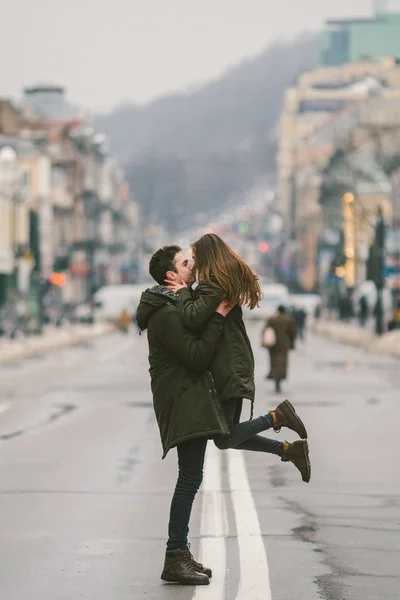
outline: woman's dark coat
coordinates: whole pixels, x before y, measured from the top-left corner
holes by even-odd
[[[243,320],[241,307],[234,307],[225,319],[224,332],[219,341],[217,351],[210,362],[210,369],[219,398],[221,402],[234,398],[246,398],[253,401],[255,394],[254,371],[254,359],[251,344]],[[224,298],[224,292],[219,288],[199,284],[193,292],[188,288],[179,291],[179,313],[186,327],[197,332],[202,331],[220,303]]]

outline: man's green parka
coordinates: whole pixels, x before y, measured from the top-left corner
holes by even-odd
[[[228,434],[229,430],[215,390],[213,380],[208,369],[224,331],[224,318],[214,311],[203,330],[197,334],[185,327],[178,311],[178,297],[165,286],[156,286],[142,294],[137,313],[137,323],[141,330],[147,329],[149,352],[149,359],[154,408],[160,431],[164,457],[171,448],[184,441],[201,436],[211,437],[222,434]]]

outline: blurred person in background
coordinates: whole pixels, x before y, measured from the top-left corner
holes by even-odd
[[[118,321],[118,325],[120,330],[125,333],[128,333],[130,326],[132,323],[132,316],[127,309],[123,309],[120,314]]]
[[[314,311],[314,318],[315,320],[319,320],[321,317],[321,312],[322,308],[321,307],[321,303],[318,303],[315,308]]]
[[[284,306],[280,305],[275,316],[266,321],[263,331],[263,338],[267,330],[272,329],[274,337],[271,344],[267,346],[270,359],[270,370],[267,379],[275,381],[275,389],[276,393],[281,393],[281,381],[287,379],[288,369],[288,358],[290,350],[294,350],[297,332],[295,323],[292,317],[287,314]]]
[[[306,322],[307,318],[307,314],[304,308],[297,308],[295,307],[292,314],[294,319],[297,331],[300,341],[304,341],[305,337]]]
[[[346,294],[345,296],[341,296],[339,302],[339,316],[341,321],[348,322],[355,316],[353,305],[353,302],[350,294]]]
[[[362,295],[359,300],[358,303],[358,313],[359,323],[361,327],[365,327],[364,326],[368,318],[368,303],[367,299],[365,295]]]

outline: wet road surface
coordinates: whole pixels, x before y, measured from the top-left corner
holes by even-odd
[[[169,505],[176,475],[176,459],[174,451],[161,462],[161,448],[152,409],[147,368],[147,337],[134,334],[127,336],[114,334],[91,342],[0,368],[0,599],[5,600],[123,600],[128,599],[219,600],[400,600],[400,472],[399,467],[400,363],[312,336],[290,356],[290,380],[285,384],[283,397],[289,397],[308,427],[312,469],[311,484],[304,484],[294,467],[271,456],[219,450],[209,443],[203,487],[195,506],[191,531],[192,551],[215,570],[211,586],[195,590],[160,583]],[[265,378],[266,353],[258,347],[260,335],[258,325],[249,326],[257,361],[257,396],[255,414],[267,412],[280,401]],[[296,438],[284,430],[278,437],[291,441]]]

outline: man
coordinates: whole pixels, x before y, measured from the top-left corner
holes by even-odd
[[[171,448],[177,447],[179,470],[179,475],[171,505],[166,556],[161,578],[166,581],[187,585],[207,585],[212,575],[211,570],[194,561],[188,546],[188,528],[193,501],[202,482],[204,458],[208,438],[229,433],[225,418],[221,409],[208,368],[224,330],[224,318],[230,311],[221,303],[201,333],[195,334],[184,327],[177,309],[178,296],[164,285],[165,280],[173,281],[192,280],[191,266],[178,246],[166,246],[156,252],[150,260],[150,274],[158,284],[142,294],[137,313],[137,323],[141,330],[147,329],[148,335],[150,370],[154,407],[163,447],[163,459]]]
[[[274,330],[276,340],[274,345],[269,349],[270,359],[270,371],[267,378],[275,381],[275,388],[277,393],[281,393],[281,381],[287,378],[287,373],[288,357],[290,349],[294,349],[294,345],[296,337],[296,328],[292,317],[286,314],[285,306],[279,306],[277,315],[267,320],[264,330],[270,327]]]

